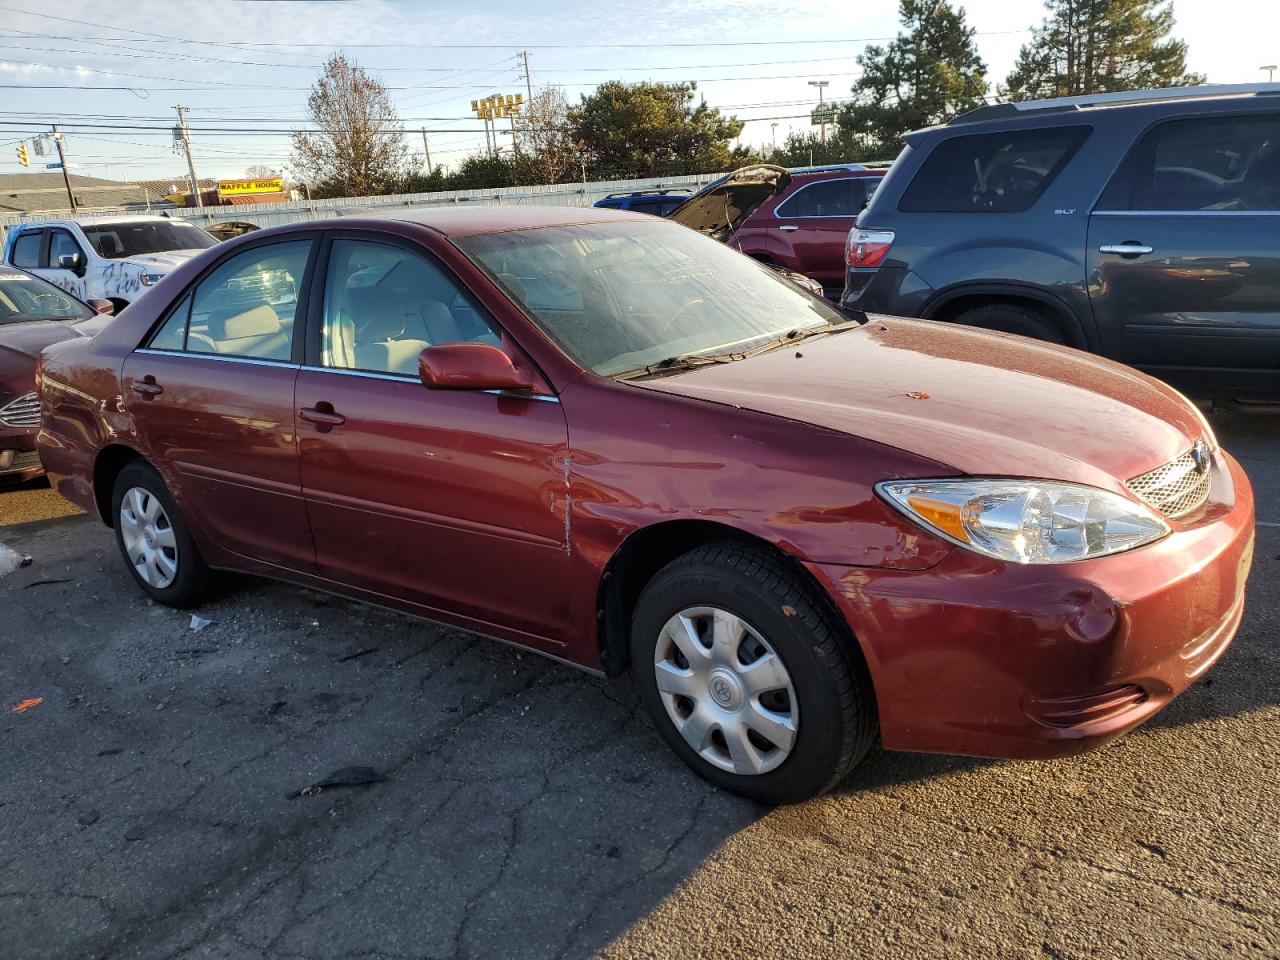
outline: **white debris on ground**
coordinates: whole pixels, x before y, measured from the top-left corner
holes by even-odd
[[[0,544],[0,577],[7,576],[22,567],[28,566],[33,560],[30,556],[20,554],[5,545]]]
[[[211,624],[212,620],[201,617],[192,613],[190,623],[190,630],[198,632]]]

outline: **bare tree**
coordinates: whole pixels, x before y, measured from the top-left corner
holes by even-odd
[[[533,178],[544,183],[556,183],[573,169],[579,152],[569,120],[568,104],[559,88],[544,86],[534,93],[524,114],[515,119],[516,136],[520,151],[527,159],[529,171]]]
[[[255,180],[276,178],[282,176],[281,172],[277,169],[271,166],[264,164],[256,164],[246,167],[245,174],[246,178]]]
[[[316,131],[293,134],[293,168],[298,180],[311,184],[313,196],[363,196],[393,191],[405,173],[409,159],[401,124],[385,87],[360,66],[339,52],[328,59],[307,100],[308,113]]]

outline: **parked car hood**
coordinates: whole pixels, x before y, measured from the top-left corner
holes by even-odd
[[[726,241],[749,216],[762,204],[785,189],[792,179],[786,168],[768,164],[756,164],[740,168],[727,176],[709,185],[671,212],[667,218],[698,231],[721,242]]]
[[[30,393],[34,388],[35,360],[43,348],[54,343],[83,336],[76,323],[70,321],[39,320],[0,325],[0,403],[4,403],[16,396]]]
[[[1156,380],[1121,365],[1077,351],[1014,336],[931,322],[872,316],[866,325],[731,363],[702,367],[666,377],[632,382],[639,387],[759,411],[864,437],[950,466],[960,473],[1065,480],[1118,490],[1122,482],[1183,454],[1207,429],[1201,416],[1180,394]]]
[[[122,261],[147,268],[158,268],[159,272],[167,273],[204,251],[200,249],[190,249],[188,250],[179,250],[167,251],[150,254],[142,254],[129,256]]]

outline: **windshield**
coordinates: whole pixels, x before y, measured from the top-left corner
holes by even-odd
[[[179,221],[159,220],[155,222],[90,223],[81,225],[91,245],[102,257],[112,259],[177,250],[201,249],[213,246],[218,242],[209,233],[193,225]]]
[[[599,375],[612,376],[687,355],[736,352],[795,331],[846,321],[841,312],[740,253],[683,226],[664,221],[624,221],[528,229],[458,238],[457,245],[478,262],[571,358]]]
[[[86,319],[95,315],[88,307],[43,280],[20,273],[0,270],[0,324],[37,320],[77,320]]]

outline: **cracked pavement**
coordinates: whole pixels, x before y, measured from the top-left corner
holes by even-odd
[[[82,516],[0,525],[0,541],[36,560],[0,581],[0,934],[5,960],[127,958],[608,958],[1280,956],[1280,457],[1280,415],[1217,413],[1218,433],[1254,477],[1262,522],[1244,627],[1222,663],[1149,725],[1099,751],[1069,761],[1008,763],[877,751],[831,796],[772,811],[709,788],[668,752],[639,710],[629,681],[613,684],[487,640],[317,593],[249,579],[200,611],[213,624],[192,632],[189,615],[148,604],[117,559],[111,532]],[[387,781],[286,798],[339,768],[373,766]]]

